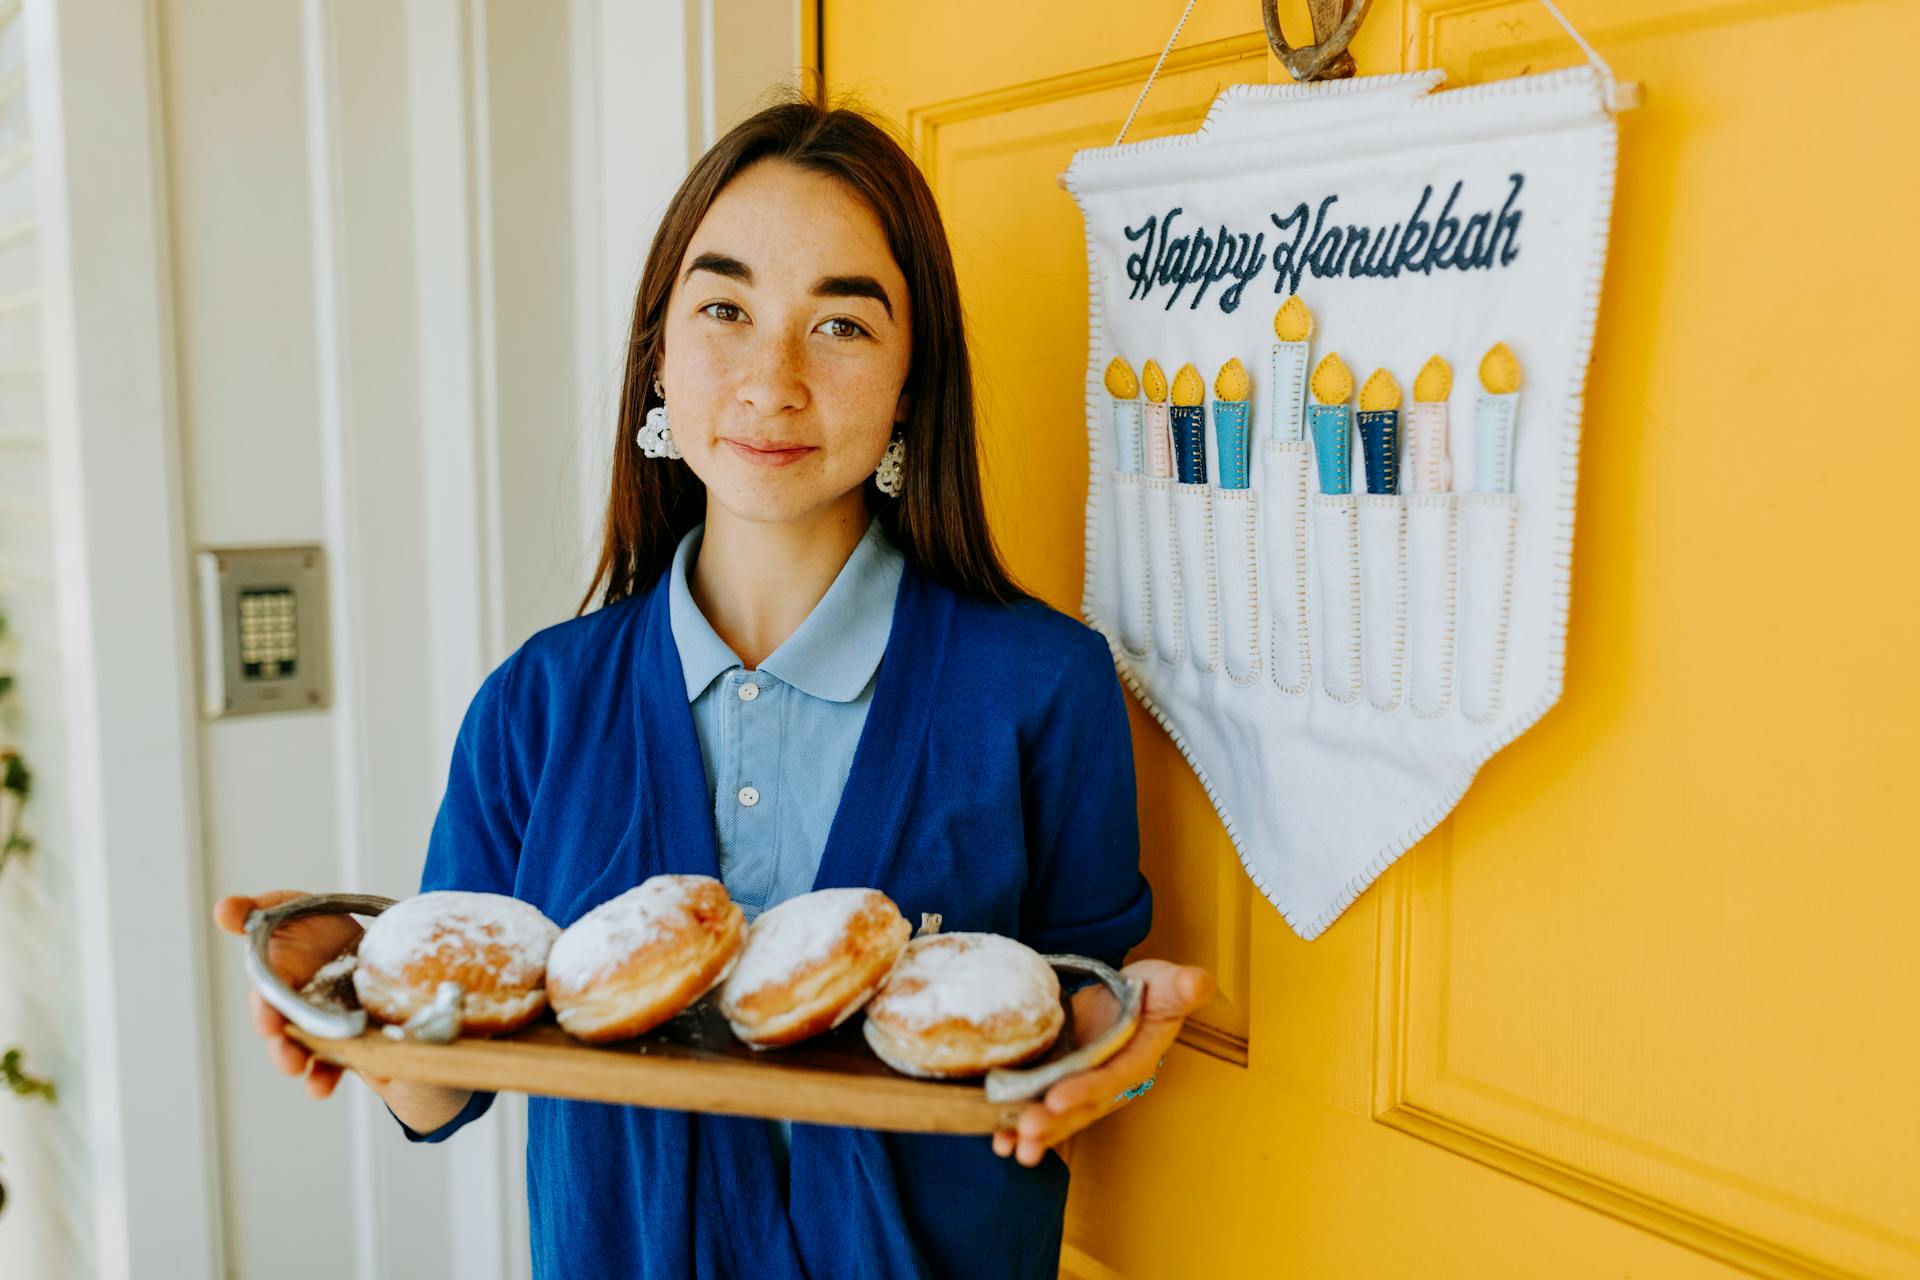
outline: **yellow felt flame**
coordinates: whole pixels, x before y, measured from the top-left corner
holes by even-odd
[[[1314,398],[1323,405],[1343,404],[1351,397],[1353,390],[1353,380],[1350,370],[1336,353],[1330,352],[1316,367],[1311,377],[1310,386]]]
[[[1312,313],[1296,294],[1289,296],[1276,312],[1273,324],[1275,335],[1280,341],[1299,342],[1307,340],[1311,333],[1313,321]]]
[[[1214,385],[1215,399],[1229,401],[1245,401],[1250,399],[1252,387],[1250,378],[1241,361],[1237,357],[1231,359],[1220,368]]]
[[[1166,401],[1168,393],[1167,383],[1163,372],[1154,360],[1150,359],[1145,364],[1142,371],[1142,378],[1146,399],[1160,404]]]
[[[1190,363],[1182,365],[1175,377],[1172,389],[1172,403],[1177,406],[1198,406],[1203,402],[1205,389],[1203,381],[1193,365]]]
[[[1377,368],[1368,378],[1361,390],[1358,408],[1364,412],[1374,412],[1398,409],[1401,399],[1400,389],[1392,374],[1384,368]]]
[[[1137,394],[1139,389],[1138,382],[1130,366],[1124,358],[1116,356],[1108,365],[1104,378],[1106,390],[1111,397],[1124,400],[1133,399]]]
[[[1450,396],[1452,387],[1452,371],[1449,363],[1436,353],[1424,364],[1414,382],[1413,399],[1422,402],[1438,402],[1447,400]]]
[[[1483,387],[1489,394],[1507,394],[1518,390],[1521,382],[1521,372],[1519,362],[1509,347],[1503,343],[1496,343],[1485,355],[1479,366],[1479,376]]]

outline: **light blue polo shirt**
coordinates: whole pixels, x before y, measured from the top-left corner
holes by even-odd
[[[703,538],[704,522],[685,534],[676,548],[669,587],[670,626],[680,657],[712,801],[723,884],[748,918],[812,888],[872,698],[877,670],[887,644],[904,560],[874,519],[823,597],[798,627],[757,669],[749,672],[700,611],[689,591],[689,576]]]

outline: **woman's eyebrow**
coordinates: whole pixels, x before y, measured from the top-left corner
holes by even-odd
[[[866,297],[879,302],[891,320],[893,315],[890,299],[884,288],[874,277],[866,275],[832,275],[821,277],[812,285],[812,294],[822,297]],[[683,275],[683,280],[697,271],[704,270],[751,285],[754,278],[752,269],[743,262],[726,254],[709,251],[698,254]]]
[[[815,296],[848,297],[866,297],[879,301],[890,319],[894,318],[890,300],[884,288],[873,276],[825,276],[814,282],[812,291]]]
[[[735,279],[750,285],[753,280],[753,272],[744,262],[725,254],[708,251],[697,255],[683,276],[683,281],[697,271],[704,270],[726,277]]]

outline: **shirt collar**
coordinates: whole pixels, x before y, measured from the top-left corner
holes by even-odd
[[[824,596],[793,633],[761,663],[760,670],[819,699],[849,703],[865,689],[882,659],[891,630],[893,609],[905,559],[885,535],[876,515]],[[669,622],[680,655],[689,702],[699,697],[720,674],[742,663],[702,614],[690,593],[688,574],[704,534],[704,522],[683,536],[675,551],[669,582]]]

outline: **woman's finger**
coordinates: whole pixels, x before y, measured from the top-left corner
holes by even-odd
[[[310,1096],[319,1099],[328,1097],[334,1090],[341,1076],[341,1069],[338,1065],[314,1060],[306,1078],[306,1090]]]
[[[226,932],[237,935],[244,933],[244,922],[255,908],[255,901],[250,897],[237,895],[225,897],[216,902],[213,909],[213,917],[217,926]]]
[[[231,934],[244,934],[246,918],[256,909],[265,909],[295,898],[305,896],[304,891],[281,890],[266,892],[255,896],[233,895],[218,900],[213,906],[213,917],[218,927]]]
[[[258,1034],[270,1038],[283,1037],[286,1024],[284,1015],[267,1003],[257,990],[249,990],[249,1002],[253,1028]]]
[[[306,1072],[310,1055],[307,1051],[284,1037],[277,1037],[269,1042],[269,1056],[278,1068],[285,1074],[291,1076],[301,1076]]]
[[[1149,961],[1139,963],[1146,972],[1147,988],[1143,1005],[1143,1020],[1181,1020],[1208,1002],[1214,994],[1214,981],[1204,968],[1188,965],[1175,965],[1167,962]]]
[[[1056,1146],[1099,1119],[1112,1108],[1104,1104],[1090,1103],[1063,1114],[1056,1114],[1047,1108],[1038,1106],[1031,1108],[1022,1115],[1017,1134],[1019,1145],[1035,1145],[1042,1149]]]
[[[992,1136],[992,1146],[996,1155],[1003,1157],[1013,1154],[1017,1143],[1018,1136],[1016,1130],[998,1130]]]

